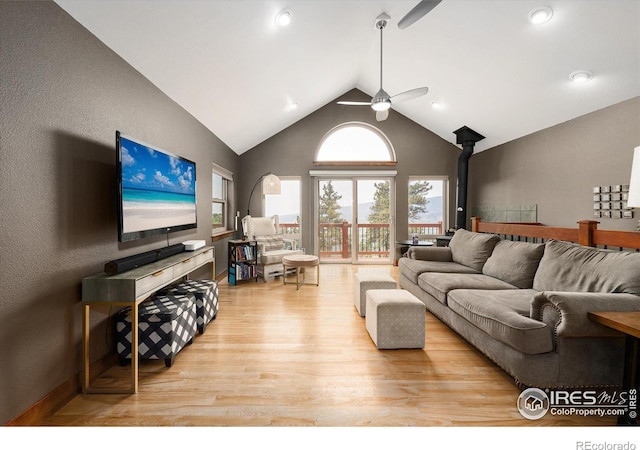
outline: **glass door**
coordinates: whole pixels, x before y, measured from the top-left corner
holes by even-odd
[[[394,229],[392,222],[394,207],[393,182],[392,178],[365,179],[355,178],[357,205],[354,238],[354,252],[358,263],[388,263],[392,261],[392,249],[395,248]]]
[[[317,179],[316,209],[317,213],[316,234],[320,261],[324,263],[330,262],[343,263],[370,263],[383,264],[392,262],[394,243],[394,230],[392,224],[395,209],[394,206],[393,177],[353,177],[344,178]]]
[[[352,254],[352,241],[353,207],[353,181],[349,179],[319,179],[318,184],[317,210],[318,214],[317,230],[319,257],[321,262],[351,262]]]

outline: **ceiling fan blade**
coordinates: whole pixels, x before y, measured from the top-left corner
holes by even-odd
[[[429,12],[439,4],[443,0],[422,0],[398,22],[398,26],[400,29],[404,29],[408,27],[417,21]]]
[[[336,103],[342,105],[357,106],[371,106],[371,102],[350,101],[349,101],[339,101]]]
[[[400,102],[410,100],[428,94],[428,87],[420,87],[403,92],[392,97],[391,98],[392,103]]]
[[[389,115],[389,109],[385,110],[379,111],[376,111],[376,120],[379,121],[383,121],[387,119]]]

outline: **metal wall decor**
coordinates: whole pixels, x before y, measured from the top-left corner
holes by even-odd
[[[629,185],[614,185],[610,186],[601,186],[593,188],[593,209],[595,218],[624,218],[633,219],[633,213],[632,208],[627,207],[627,202]]]

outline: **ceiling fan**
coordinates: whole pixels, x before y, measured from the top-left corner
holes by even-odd
[[[398,23],[398,28],[403,29],[408,27],[417,21],[429,12],[439,4],[443,0],[421,0],[418,4],[403,17]]]
[[[376,20],[375,26],[380,32],[380,88],[370,102],[352,101],[339,101],[338,104],[352,106],[370,106],[376,113],[376,120],[383,121],[387,119],[391,106],[393,102],[399,102],[413,99],[425,95],[428,91],[428,87],[422,87],[409,90],[396,95],[392,97],[382,88],[382,70],[383,66],[382,62],[383,50],[383,31],[387,24],[390,17],[383,13]]]

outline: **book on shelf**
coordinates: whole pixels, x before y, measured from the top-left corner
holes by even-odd
[[[252,260],[255,258],[254,251],[254,247],[249,245],[240,245],[242,246],[237,246],[235,250],[236,252],[236,260]]]
[[[234,267],[230,269],[235,278],[235,280],[239,281],[254,278],[257,276],[257,266],[253,264],[237,263]]]

